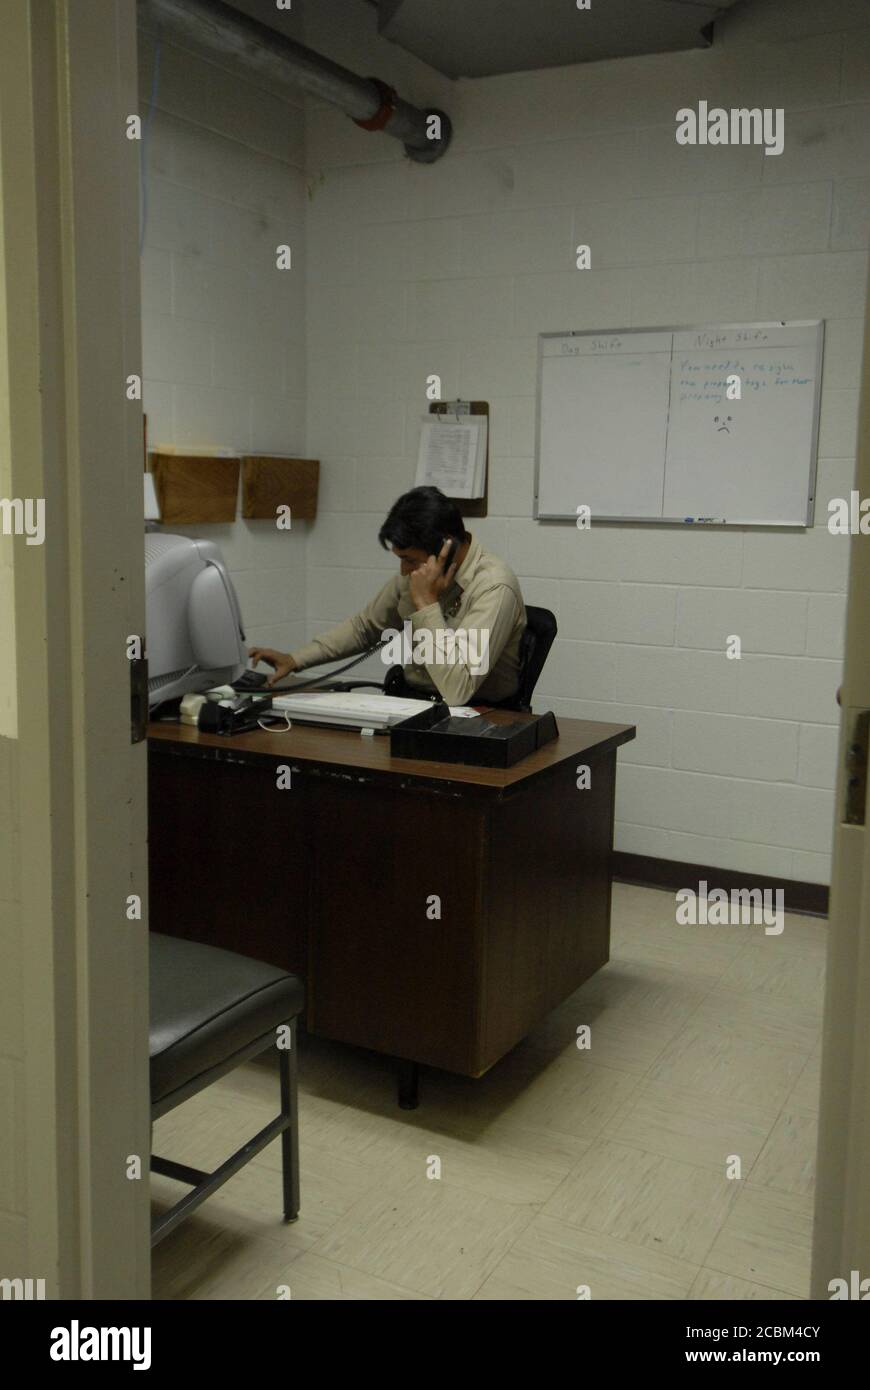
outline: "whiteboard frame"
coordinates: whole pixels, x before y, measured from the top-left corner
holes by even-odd
[[[541,421],[543,350],[545,340],[553,339],[656,333],[698,332],[756,328],[816,328],[815,382],[806,514],[804,522],[739,519],[687,520],[683,517],[596,516],[592,515],[591,524],[604,523],[717,527],[756,527],[795,530],[811,528],[814,523],[820,408],[825,329],[825,319],[750,321],[734,323],[713,323],[572,330],[538,333],[538,343],[533,520],[577,522],[577,513],[541,513],[538,506],[541,462]]]

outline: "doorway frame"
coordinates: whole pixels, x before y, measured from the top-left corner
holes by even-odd
[[[870,800],[865,787],[864,824],[851,823],[846,820],[846,783],[853,770],[847,757],[859,711],[870,709],[870,534],[851,536],[838,761],[823,1034],[811,1290],[811,1299],[831,1299],[831,1280],[840,1279],[854,1289],[853,1271],[870,1286],[870,836],[866,823]],[[870,283],[864,305],[863,359],[854,486],[862,499],[870,498]]]
[[[44,499],[46,535],[42,546],[15,539],[14,566],[18,736],[24,1119],[17,1141],[26,1171],[25,1227],[29,1270],[53,1299],[148,1299],[150,1295],[146,745],[131,746],[128,636],[144,632],[142,399],[128,398],[127,377],[141,375],[138,219],[139,144],[126,136],[127,117],[137,114],[136,0],[3,0],[0,54],[0,165],[7,314],[12,485],[15,497]]]

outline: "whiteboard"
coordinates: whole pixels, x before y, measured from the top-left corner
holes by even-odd
[[[535,515],[539,519],[577,519],[579,506],[589,506],[592,519],[731,525],[810,526],[813,518],[823,335],[823,321],[540,334]],[[740,399],[728,399],[728,380],[739,378]]]

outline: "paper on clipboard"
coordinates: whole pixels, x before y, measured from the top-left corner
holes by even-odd
[[[438,487],[447,497],[474,499],[484,495],[488,419],[485,415],[465,415],[458,419],[452,415],[435,414],[422,417],[416,484]]]

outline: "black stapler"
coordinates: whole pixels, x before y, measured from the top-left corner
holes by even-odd
[[[239,695],[235,700],[219,701],[207,700],[201,708],[198,718],[198,728],[203,732],[227,736],[250,731],[258,727],[258,721],[272,705],[272,698],[268,696],[249,695]]]

